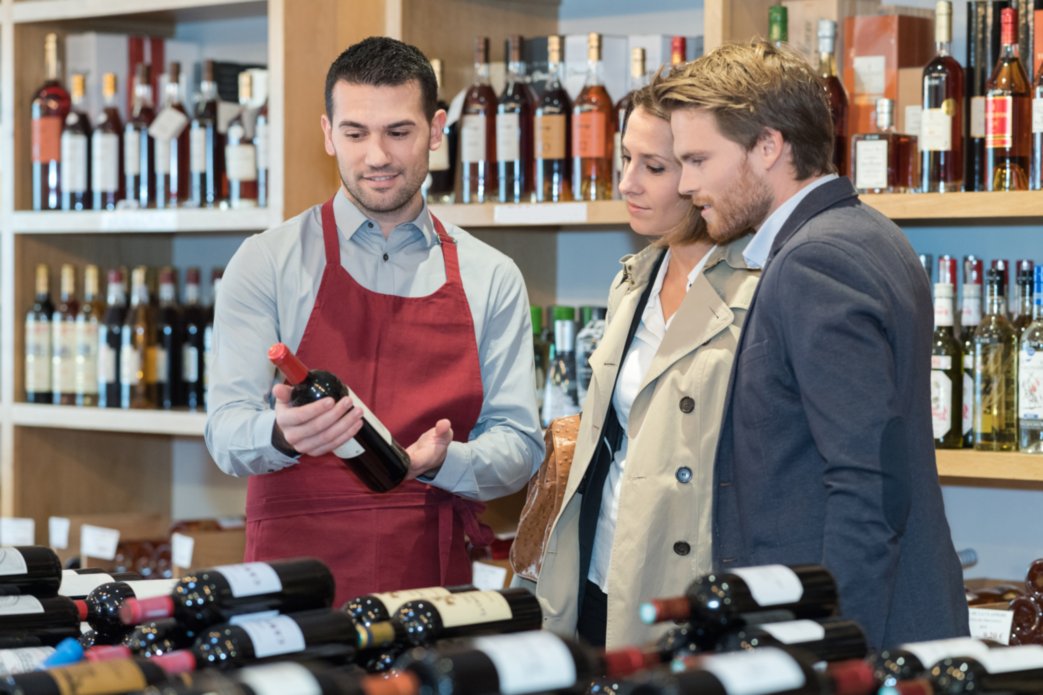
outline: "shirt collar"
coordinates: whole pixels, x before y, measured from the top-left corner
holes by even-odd
[[[378,223],[366,217],[348,197],[343,188],[339,189],[334,201],[334,215],[338,230],[346,239],[350,239],[361,230],[372,230],[375,234],[380,234],[380,228]],[[429,210],[425,201],[417,217],[411,221],[402,223],[395,227],[396,231],[400,229],[408,232],[419,233],[424,239],[427,246],[433,246],[440,243]]]
[[[829,174],[820,177],[805,186],[788,199],[766,218],[746,247],[743,254],[748,266],[755,269],[762,269],[767,260],[776,237],[790,216],[800,203],[815,189],[828,182],[839,177],[835,174]]]

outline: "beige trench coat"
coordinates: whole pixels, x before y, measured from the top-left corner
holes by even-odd
[[[642,625],[638,617],[638,605],[645,599],[680,594],[693,578],[711,569],[711,494],[713,463],[727,387],[739,333],[760,273],[747,267],[742,254],[749,236],[713,249],[703,272],[698,276],[677,311],[632,406],[628,426],[629,448],[620,491],[618,515],[609,568],[607,648],[649,642],[666,629]],[[635,255],[626,257],[609,293],[607,329],[591,359],[592,375],[563,504],[550,536],[536,590],[544,611],[544,627],[569,637],[576,633],[578,580],[578,523],[581,497],[576,491],[591,460],[608,409],[629,328],[644,288],[654,280],[650,272],[661,249],[652,246]]]

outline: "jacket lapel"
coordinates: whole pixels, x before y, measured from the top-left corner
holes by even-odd
[[[852,205],[858,202],[857,193],[850,180],[846,176],[841,176],[820,186],[807,195],[798,205],[785,222],[775,238],[768,259],[769,263],[794,234],[809,220],[827,209],[842,204]]]

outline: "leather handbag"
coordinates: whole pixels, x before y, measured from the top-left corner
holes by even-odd
[[[545,458],[537,473],[528,484],[526,499],[521,513],[516,536],[510,549],[510,560],[514,573],[531,581],[536,581],[542,564],[543,554],[555,520],[561,508],[573,459],[581,416],[577,414],[553,420],[545,433]]]

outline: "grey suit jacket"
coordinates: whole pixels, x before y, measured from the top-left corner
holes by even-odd
[[[928,280],[904,234],[896,225],[859,201],[848,179],[842,178],[821,185],[801,202],[777,235],[744,327],[732,373],[715,463],[713,563],[717,569],[775,563],[823,563],[838,580],[842,613],[864,626],[871,647],[968,634],[967,613],[960,566],[953,548],[937,476],[932,435],[929,387],[933,317]]]

